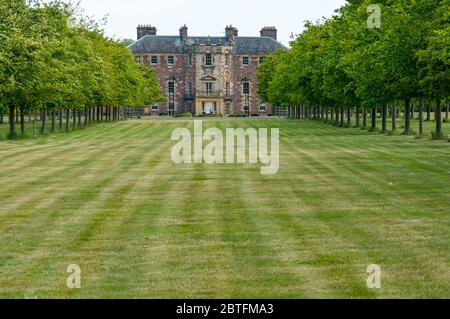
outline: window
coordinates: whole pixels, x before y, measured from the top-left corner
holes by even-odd
[[[168,90],[169,94],[174,94],[175,92],[175,83],[173,82],[169,82],[168,85]]]
[[[158,56],[151,56],[151,64],[154,65],[158,64]]]
[[[225,89],[226,96],[229,97],[231,95],[231,91],[230,82],[226,82]]]
[[[230,56],[231,55],[227,54],[225,56],[225,65],[228,66],[230,65]]]
[[[259,59],[259,64],[263,64],[266,60],[266,57],[265,56],[261,56]]]
[[[187,61],[188,59],[188,66],[192,66],[193,62],[193,58],[192,54],[189,54],[188,57]]]
[[[188,97],[192,97],[193,95],[193,89],[192,84],[190,81],[187,86],[187,95]]]
[[[205,82],[206,93],[207,95],[211,95],[212,91],[212,83],[210,82],[206,83]]]
[[[243,83],[243,94],[248,95],[250,94],[250,84],[248,83]]]
[[[205,57],[205,62],[206,66],[211,66],[212,64],[212,54],[208,53],[207,53]]]
[[[152,108],[153,111],[157,111],[159,109],[158,105],[153,105]]]
[[[138,56],[139,55],[135,56],[135,62],[140,63],[142,63],[142,57],[140,55]]]
[[[242,61],[243,65],[249,65],[250,63],[250,58],[248,56],[244,56],[246,57],[243,57]]]
[[[167,62],[169,65],[173,65],[175,64],[175,60],[174,56],[168,56],[168,58]]]
[[[261,104],[260,107],[260,112],[266,112],[266,105],[265,104]]]

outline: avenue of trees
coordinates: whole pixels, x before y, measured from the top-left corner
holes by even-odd
[[[442,121],[448,121],[450,89],[450,0],[377,0],[377,7],[372,6],[373,0],[347,0],[346,5],[339,9],[332,18],[316,23],[307,23],[305,31],[292,42],[292,50],[280,51],[269,57],[259,70],[259,94],[262,99],[275,105],[289,107],[290,116],[299,118],[308,117],[343,127],[352,126],[378,131],[377,118],[381,116],[381,132],[396,131],[402,125],[404,134],[412,134],[411,120],[416,114],[419,120],[419,134],[423,135],[423,120],[431,120],[431,114],[435,114],[436,127],[433,136],[436,140],[443,138]],[[388,128],[388,116],[392,123],[392,128]]]
[[[125,118],[127,108],[141,107],[163,101],[158,79],[152,70],[134,62],[133,56],[125,46],[117,41],[105,37],[96,23],[76,13],[73,7],[61,1],[17,0],[0,0],[0,123],[6,122],[6,116],[9,126],[9,139],[26,135],[26,125],[33,125],[34,136],[37,124],[42,134],[47,129],[51,131],[75,129],[95,121],[111,121]]]

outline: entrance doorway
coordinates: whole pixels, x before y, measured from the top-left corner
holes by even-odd
[[[216,114],[216,103],[214,102],[205,102],[204,111],[206,115]]]

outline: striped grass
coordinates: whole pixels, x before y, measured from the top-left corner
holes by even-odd
[[[59,134],[35,140],[5,141],[0,142],[0,204],[0,297],[7,298],[450,298],[450,144],[400,135],[386,136],[353,129],[344,129],[307,121],[275,119],[209,119],[204,122],[205,127],[281,128],[281,165],[278,175],[262,176],[258,165],[174,165],[170,160],[172,130],[179,127],[193,128],[192,119],[157,119],[104,124],[69,134]],[[71,290],[66,287],[66,266],[77,263],[82,268],[82,289]],[[368,290],[366,270],[369,264],[379,264],[383,272],[381,290]]]

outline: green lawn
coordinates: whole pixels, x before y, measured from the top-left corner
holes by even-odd
[[[262,176],[258,165],[174,165],[171,160],[171,131],[179,126],[193,128],[191,119],[170,120],[158,119],[101,124],[69,134],[59,134],[35,140],[0,141],[0,297],[27,298],[98,298],[102,297],[185,298],[239,298],[243,297],[276,298],[394,298],[427,297],[450,298],[450,143],[402,136],[384,136],[355,129],[344,129],[307,121],[272,119],[207,119],[203,126],[232,127],[278,127],[281,131],[281,166],[278,175]],[[366,285],[366,269],[369,264],[379,264],[383,269],[382,290],[369,290]],[[66,286],[66,266],[77,263],[82,269],[82,289],[70,291]],[[449,133],[450,125],[444,123],[444,130]]]

